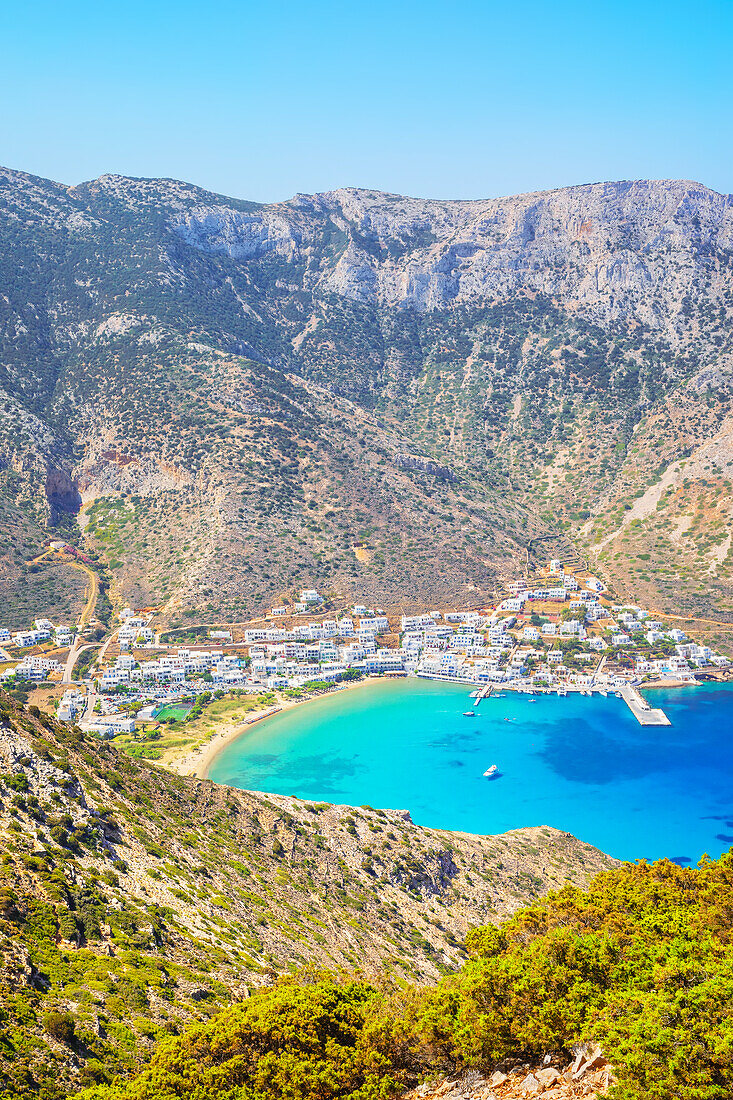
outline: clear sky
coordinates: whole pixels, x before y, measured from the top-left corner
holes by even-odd
[[[176,0],[6,0],[0,7],[0,163],[73,184],[108,172],[184,179],[226,194],[264,201],[343,186],[361,186],[427,197],[486,197],[608,179],[678,177],[696,179],[718,190],[733,193],[733,0],[583,0],[371,0],[367,4],[318,0]]]

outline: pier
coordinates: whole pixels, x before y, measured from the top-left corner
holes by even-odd
[[[494,684],[488,681],[482,690],[477,690],[474,697],[475,699],[475,704],[478,705],[482,699],[486,698],[491,692],[494,686]]]
[[[644,726],[671,726],[670,720],[661,708],[652,708],[636,689],[630,685],[624,685],[618,689],[620,695],[624,700],[632,713],[640,724]]]

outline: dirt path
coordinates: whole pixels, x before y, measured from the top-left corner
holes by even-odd
[[[664,618],[684,622],[702,623],[725,628],[729,630],[733,631],[733,620],[728,622],[697,617],[686,615],[678,615],[669,613],[660,609],[648,608],[651,613],[658,615]]]
[[[81,630],[88,624],[92,617],[94,612],[99,591],[99,580],[95,571],[90,567],[78,562],[68,562],[69,565],[87,574],[89,578],[89,582],[86,593],[86,601],[81,613],[77,627]]]

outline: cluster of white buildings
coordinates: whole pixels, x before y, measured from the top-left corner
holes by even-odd
[[[46,618],[39,618],[35,620],[32,628],[12,633],[5,628],[0,628],[0,646],[18,649],[32,649],[51,641],[56,648],[68,648],[73,644],[75,632],[72,628],[62,625],[54,625],[52,621]],[[45,655],[25,654],[17,664],[0,672],[0,682],[16,678],[37,682],[45,681],[49,673],[57,672],[63,668],[63,662]]]
[[[308,611],[310,619],[321,598],[315,589],[302,590],[298,604],[272,609],[269,621],[247,628],[241,641],[233,642],[231,630],[209,631],[209,639],[217,648],[158,647],[148,660],[141,651],[157,642],[149,620],[126,609],[118,636],[121,652],[99,673],[97,713],[86,723],[104,737],[135,729],[134,720],[118,710],[121,694],[128,703],[152,704],[143,712],[153,714],[157,706],[216,689],[258,691],[298,687],[311,682],[337,682],[349,673],[409,675],[476,685],[503,684],[516,689],[601,690],[652,679],[690,679],[702,668],[725,667],[729,659],[689,640],[678,628],[668,628],[640,607],[610,605],[600,581],[566,572],[557,561],[551,564],[547,582],[532,586],[520,580],[507,586],[508,595],[492,609],[433,612],[391,618],[384,611],[358,604],[336,617],[298,623],[298,614]],[[77,719],[83,703],[75,692],[66,692],[58,714]],[[25,662],[30,678],[44,676],[53,660],[29,655]],[[44,619],[36,621],[36,629],[52,628]]]
[[[124,610],[121,616],[123,623],[118,632],[117,639],[121,649],[128,649],[133,646],[152,646],[155,641],[155,634],[147,618],[133,615],[128,608]]]
[[[383,612],[356,605],[349,614],[337,619],[326,619],[321,622],[297,624],[290,630],[274,628],[253,629],[245,632],[245,642],[249,647],[249,674],[252,680],[271,688],[300,686],[310,681],[334,682],[342,678],[349,669],[355,669],[366,674],[404,671],[404,663],[395,649],[378,646],[377,638],[390,632],[389,618]]]

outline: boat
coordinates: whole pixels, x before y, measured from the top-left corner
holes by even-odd
[[[498,769],[497,765],[493,764],[483,773],[483,777],[492,778],[498,774]]]
[[[506,693],[495,693],[493,698],[502,698],[506,697]]]
[[[475,711],[471,710],[469,711],[463,712],[463,716],[469,717],[470,716],[475,716]]]

